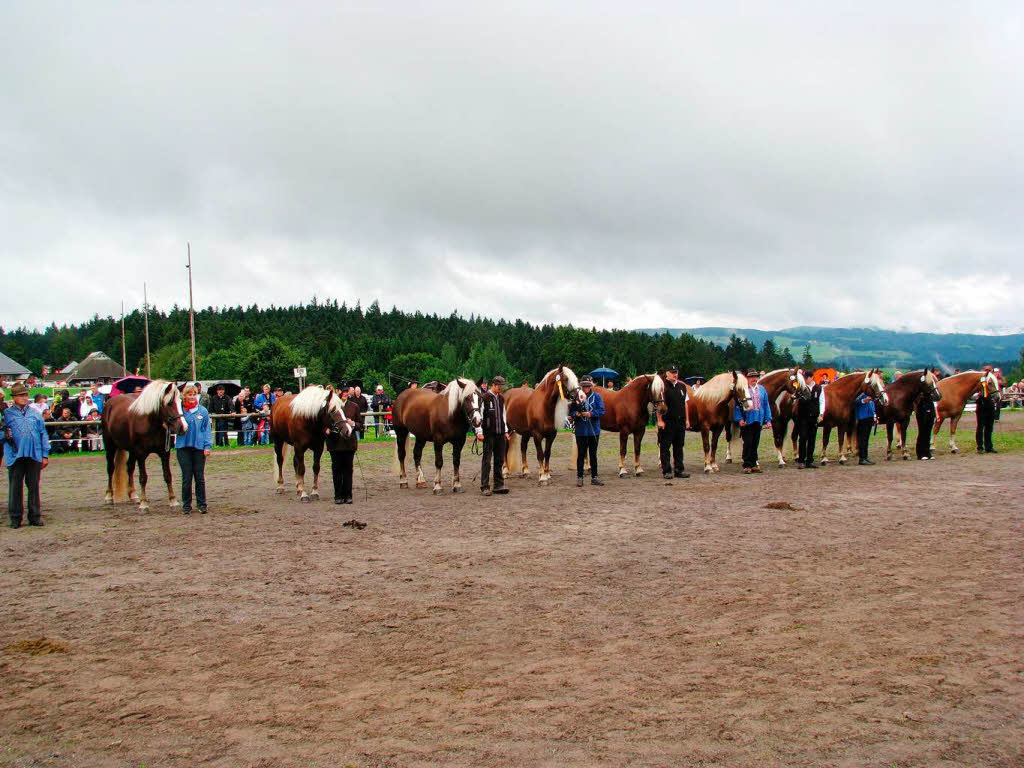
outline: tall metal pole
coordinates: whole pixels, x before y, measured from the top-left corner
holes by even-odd
[[[150,350],[149,341],[148,318],[148,299],[146,289],[146,285],[144,282],[144,318],[145,340],[146,366],[146,374],[147,378],[151,378],[151,371]]]
[[[196,371],[196,358],[195,341],[194,318],[192,278],[190,243],[187,243],[188,251],[188,259],[187,266],[189,282],[190,314],[189,313],[190,327],[191,359],[191,375],[192,381],[196,381],[197,372]]]
[[[121,305],[121,335],[122,357],[122,366],[127,376],[128,370],[126,366],[126,352],[125,337],[124,314],[124,303],[122,300]]]

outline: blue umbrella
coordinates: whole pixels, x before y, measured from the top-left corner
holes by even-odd
[[[601,367],[591,372],[590,375],[593,379],[601,378],[603,383],[606,383],[606,379],[617,379],[620,375],[615,371],[606,367]]]

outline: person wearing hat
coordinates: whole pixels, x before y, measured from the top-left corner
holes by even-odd
[[[976,414],[976,447],[978,453],[997,453],[993,446],[992,438],[998,402],[1000,398],[998,381],[993,372],[993,366],[985,365],[982,369],[983,374],[977,399]]]
[[[813,383],[813,379],[804,374],[812,384],[810,398],[795,398],[795,428],[798,439],[798,446],[797,469],[816,469],[814,462],[814,455],[821,404],[821,398],[822,384]]]
[[[489,388],[481,388],[481,404],[483,412],[482,432],[476,439],[483,441],[481,472],[481,493],[485,496],[491,496],[490,477],[492,465],[494,474],[494,494],[505,494],[509,491],[504,485],[503,467],[506,453],[506,444],[510,437],[507,423],[504,399],[502,389],[506,382],[503,376],[497,375],[491,380]],[[487,383],[482,379],[481,384]]]
[[[326,429],[325,445],[331,457],[331,467],[334,490],[334,504],[353,504],[353,468],[355,453],[358,449],[359,429],[363,423],[359,404],[351,397],[352,389],[345,381],[339,383],[336,392],[342,403],[342,411],[351,429],[347,436],[331,428]]]
[[[24,513],[23,488],[28,487],[28,524],[34,526],[42,526],[40,494],[40,473],[49,463],[50,444],[44,421],[39,412],[29,406],[29,391],[23,383],[17,382],[11,388],[13,403],[3,411],[4,460],[8,470],[9,485],[8,492],[8,512],[12,529],[21,527]]]
[[[371,401],[371,410],[380,415],[374,417],[375,434],[379,438],[382,430],[387,431],[387,427],[384,415],[392,404],[390,397],[386,394],[382,384],[377,384],[375,393]]]
[[[233,405],[230,397],[225,394],[225,388],[223,384],[217,384],[214,391],[214,395],[210,398],[210,404],[209,409],[210,413],[218,415],[225,415],[233,413]],[[214,429],[214,441],[216,446],[228,446],[228,420],[224,418],[215,420]]]
[[[672,477],[687,479],[690,475],[684,471],[684,446],[685,432],[690,427],[687,409],[688,394],[684,383],[678,380],[679,371],[677,366],[673,365],[666,369],[664,397],[665,410],[664,414],[655,409],[657,419],[660,460],[664,478],[669,481]]]
[[[592,485],[603,485],[598,474],[597,451],[601,428],[600,421],[605,412],[603,400],[600,394],[595,391],[592,377],[584,374],[579,380],[581,391],[578,400],[570,404],[569,413],[574,423],[574,430],[577,449],[577,487],[583,487],[584,460],[589,455]]]
[[[746,374],[750,392],[751,406],[750,410],[741,410],[739,405],[734,406],[734,421],[739,422],[743,446],[743,474],[759,473],[762,471],[758,465],[758,453],[761,431],[771,425],[771,409],[768,395],[764,387],[758,383],[758,372],[754,369],[749,369]]]
[[[855,399],[857,425],[856,430],[858,443],[859,465],[872,465],[876,463],[868,458],[868,452],[872,428],[877,422],[876,406],[873,397],[867,393],[861,392]]]

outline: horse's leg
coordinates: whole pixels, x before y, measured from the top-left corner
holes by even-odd
[[[408,480],[406,470],[407,445],[409,433],[403,428],[396,427],[396,440],[397,460],[399,467],[399,480],[400,488],[408,488]]]
[[[319,484],[318,482],[321,464],[321,459],[324,448],[322,444],[318,447],[314,445],[313,450],[313,485],[310,494],[310,500],[319,500]]]
[[[457,437],[453,442],[453,480],[452,493],[459,493],[462,491],[460,475],[461,454],[464,448],[466,441],[466,436],[464,432],[460,441]]]
[[[822,441],[821,458],[820,463],[826,466],[829,462],[826,453],[831,434],[832,426],[822,424]]]
[[[627,473],[624,466],[629,433],[625,431],[621,431],[619,435],[619,445],[620,449],[619,454],[619,477],[624,477]]]
[[[534,434],[533,439],[536,453],[538,468],[538,484],[542,486],[548,483],[547,469],[544,457],[544,453],[542,445],[542,438]]]
[[[148,479],[145,463],[147,457],[141,457],[138,462],[140,490],[139,503],[139,512],[148,511],[149,507],[146,490]]]
[[[173,480],[170,465],[170,452],[165,450],[160,456],[162,467],[163,477],[167,486],[169,505],[172,509],[178,506],[179,503],[175,496],[173,485]]]
[[[105,497],[105,502],[109,504],[113,504],[113,489],[112,480],[114,472],[117,449],[113,444],[113,440],[107,439],[105,442],[105,446],[108,480],[108,485]]]
[[[280,494],[285,492],[285,487],[283,475],[283,470],[285,442],[274,439],[274,446],[276,461],[276,492]]]
[[[305,466],[304,461],[305,447],[301,448],[297,444],[294,448],[293,466],[296,478],[296,488],[300,502],[308,503],[310,499],[304,487]]]
[[[854,434],[847,435],[846,426],[844,425],[837,426],[839,459],[839,464],[843,465],[847,462],[846,450],[848,450],[847,441],[853,441]]]
[[[951,453],[955,454],[959,453],[959,449],[955,442],[955,435],[958,423],[962,415],[962,413],[950,418],[950,449]]]
[[[930,441],[930,451],[935,452],[935,439],[939,434],[944,418],[937,414]]]
[[[705,428],[701,428],[702,443],[704,454],[704,473],[712,473],[710,446],[710,431]]]
[[[897,425],[895,422],[886,423],[887,444],[886,461],[891,461],[893,452],[892,445],[894,430]]]
[[[521,473],[521,477],[526,478],[530,476],[530,473],[527,462],[528,458],[528,449],[531,441],[532,435],[527,433],[522,436],[520,443],[521,459],[522,470]]]
[[[722,426],[712,428],[712,433],[710,455],[711,467],[711,471],[716,473],[720,471],[719,467],[716,460],[717,449],[720,436],[722,431]]]
[[[799,456],[798,440],[799,440],[798,426],[795,418],[794,417],[792,429],[790,434],[791,442],[791,457],[796,458]],[[788,422],[787,420],[786,428],[788,429]],[[813,444],[811,447],[813,450]]]
[[[777,452],[778,464],[779,468],[787,466],[786,465],[782,449],[784,443],[787,423],[780,417],[772,420],[773,441]]]
[[[441,477],[443,462],[443,449],[444,443],[435,441],[434,442],[435,468],[436,472],[433,489],[433,494],[440,494],[442,489],[441,482]]]
[[[137,457],[133,452],[129,452],[127,462],[128,488],[128,494],[129,502],[139,502],[139,497],[136,491],[134,481],[135,468],[138,461]]]
[[[903,460],[910,460],[907,437],[910,420],[909,416],[899,424],[899,437],[901,446]]]
[[[422,469],[422,456],[426,442],[417,436],[414,445],[414,461],[417,477],[416,484],[416,488],[426,488],[426,481]]]
[[[635,432],[633,435],[634,449],[634,476],[640,477],[644,472],[640,462],[641,445],[645,432],[642,430]]]
[[[545,483],[549,484],[551,480],[550,465],[550,457],[554,440],[556,435],[544,436],[543,472],[545,479]]]
[[[725,425],[726,451],[725,462],[731,464],[733,460],[731,448],[733,437],[732,422],[730,421]]]

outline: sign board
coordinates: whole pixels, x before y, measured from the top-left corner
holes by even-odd
[[[293,369],[293,374],[294,378],[305,378],[307,374],[307,370],[306,367],[298,367]]]

